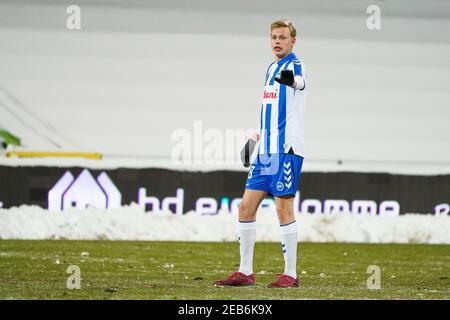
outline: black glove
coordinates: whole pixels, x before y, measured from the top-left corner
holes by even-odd
[[[278,83],[283,84],[292,87],[294,84],[294,75],[293,71],[289,70],[283,70],[280,72],[280,76],[279,78],[275,77],[275,81],[280,82]]]
[[[250,137],[243,148],[242,147],[241,154],[241,159],[243,164],[246,168],[250,166],[250,159],[254,151],[257,141],[251,138]]]

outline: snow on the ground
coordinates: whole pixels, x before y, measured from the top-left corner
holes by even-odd
[[[58,239],[113,240],[165,240],[188,241],[237,241],[237,215],[222,212],[213,216],[202,216],[192,211],[180,217],[171,213],[157,213],[145,212],[136,203],[116,209],[103,210],[92,208],[82,211],[50,212],[37,206],[23,206],[0,210],[0,239]],[[298,214],[296,218],[299,226],[299,241],[326,242],[394,243],[415,243],[450,244],[450,216],[441,216],[418,214],[409,214],[396,217],[358,216],[344,214],[336,215],[322,215]],[[280,238],[276,212],[262,208],[258,213],[257,222],[257,241],[279,242]]]

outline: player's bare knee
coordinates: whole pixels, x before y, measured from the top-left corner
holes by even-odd
[[[286,210],[286,208],[282,206],[276,206],[276,211],[279,218],[284,217],[288,214],[288,210]]]
[[[239,218],[245,220],[255,220],[256,216],[256,213],[254,209],[250,206],[245,203],[241,202],[238,207],[239,209]]]
[[[295,221],[295,217],[293,214],[292,210],[290,210],[284,207],[278,207],[277,205],[276,209],[278,217],[280,224],[284,224],[292,222],[294,219]]]

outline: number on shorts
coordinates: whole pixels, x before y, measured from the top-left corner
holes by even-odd
[[[248,176],[248,179],[251,179],[252,177],[253,171],[255,168],[255,166],[251,166]]]

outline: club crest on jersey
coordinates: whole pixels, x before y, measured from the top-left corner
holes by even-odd
[[[264,88],[263,99],[263,103],[267,104],[268,103],[273,103],[277,101],[278,101],[278,89],[273,86],[267,86]]]

